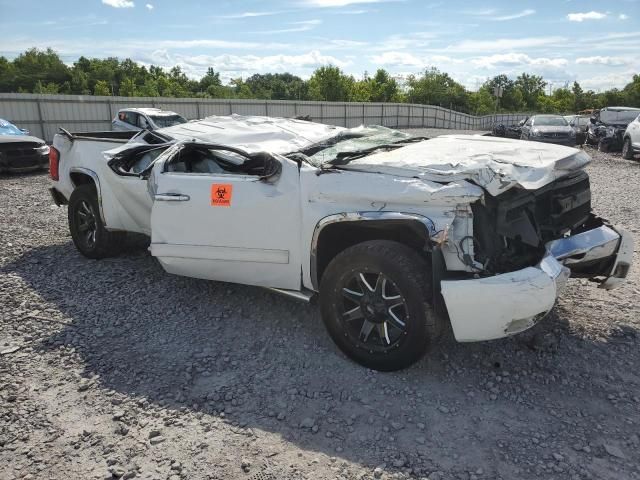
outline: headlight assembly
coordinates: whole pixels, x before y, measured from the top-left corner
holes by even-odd
[[[46,155],[50,154],[49,153],[50,147],[47,145],[42,145],[44,146],[37,147],[36,150],[39,154]]]

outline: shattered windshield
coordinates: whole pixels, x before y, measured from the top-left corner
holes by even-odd
[[[353,152],[354,153],[373,148],[377,146],[392,144],[405,141],[412,137],[409,134],[381,126],[362,126],[346,130],[324,142],[315,145],[303,152],[309,156],[311,163],[315,166],[334,162],[339,156]]]
[[[188,121],[183,117],[177,114],[175,115],[164,115],[160,116],[156,115],[149,116],[153,121],[159,128],[163,128],[185,123]]]

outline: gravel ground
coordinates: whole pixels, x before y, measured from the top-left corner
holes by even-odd
[[[406,371],[384,374],[366,370],[345,359],[325,334],[317,309],[252,287],[183,278],[166,274],[140,244],[117,258],[93,262],[80,256],[71,243],[66,224],[66,210],[53,206],[46,190],[46,175],[0,176],[0,478],[102,479],[121,478],[172,479],[370,479],[374,478],[483,479],[640,479],[640,311],[639,268],[633,271],[628,285],[605,293],[586,281],[572,280],[552,314],[532,330],[514,338],[463,346],[448,338],[425,359]],[[599,213],[639,236],[640,163],[622,160],[619,154],[590,153],[594,206]]]

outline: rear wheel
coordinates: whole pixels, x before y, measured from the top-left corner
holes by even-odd
[[[111,232],[106,230],[100,214],[96,191],[92,185],[79,185],[72,193],[69,200],[68,211],[68,217],[69,227],[73,241],[77,249],[87,258],[98,259],[114,255],[126,236],[126,232]]]
[[[625,159],[632,160],[634,157],[633,149],[632,145],[631,140],[628,136],[624,141],[622,149],[622,157]]]
[[[362,365],[376,370],[391,371],[407,367],[423,356],[427,349],[438,337],[442,329],[442,320],[436,316],[430,305],[431,291],[431,277],[429,265],[417,252],[402,244],[390,241],[368,241],[346,249],[335,257],[324,272],[320,287],[320,302],[322,317],[329,333],[340,349],[349,357]]]

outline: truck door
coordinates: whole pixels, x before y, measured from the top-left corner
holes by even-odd
[[[231,148],[193,143],[186,143],[174,149],[172,153],[154,165],[148,180],[153,202],[151,217],[151,252],[160,262],[167,272],[191,277],[286,289],[301,289],[300,217],[300,189],[298,164],[282,157],[275,158],[265,154],[262,159]]]

